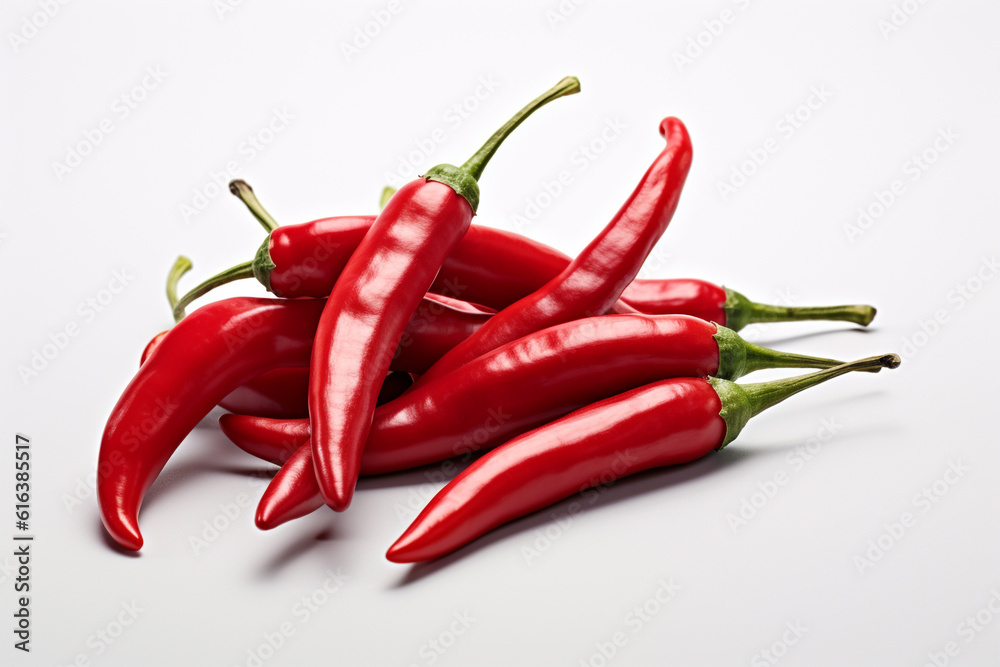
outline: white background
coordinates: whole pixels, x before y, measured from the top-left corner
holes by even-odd
[[[1,539],[13,534],[12,442],[17,431],[33,438],[33,653],[13,650],[11,558],[2,559],[3,664],[252,664],[264,640],[288,622],[294,633],[262,664],[439,665],[762,665],[771,646],[783,665],[922,665],[954,641],[953,665],[998,664],[1000,587],[996,486],[996,311],[997,104],[999,6],[992,2],[909,2],[888,34],[894,2],[563,2],[541,2],[465,3],[404,1],[356,54],[344,50],[388,3],[246,2],[222,14],[212,3],[73,2],[61,7],[38,31],[25,27],[41,4],[32,0],[3,3],[0,258],[5,307]],[[677,115],[690,127],[696,157],[675,219],[643,275],[702,277],[729,285],[758,300],[814,304],[869,301],[881,309],[870,332],[836,324],[788,324],[747,331],[747,337],[781,349],[848,359],[896,350],[906,358],[898,372],[841,378],[757,417],[728,450],[682,468],[651,472],[613,485],[590,507],[556,523],[568,503],[510,525],[439,563],[414,568],[387,563],[382,554],[432,489],[423,470],[363,482],[349,513],[321,512],[266,534],[252,527],[253,508],[269,468],[230,446],[209,418],[183,444],[150,494],[140,518],[147,544],[137,558],[122,555],[106,543],[90,488],[102,426],[150,337],[170,324],[162,285],[175,255],[189,254],[196,266],[185,285],[252,256],[263,233],[235,199],[212,189],[212,175],[233,160],[275,216],[287,224],[337,214],[374,212],[380,189],[421,140],[440,127],[447,137],[413,167],[462,161],[513,111],[567,73],[581,77],[583,94],[554,103],[522,125],[485,172],[479,222],[514,229],[574,254],[607,222],[663,145],[656,128],[662,116]],[[789,477],[750,521],[734,530],[727,518],[780,471]],[[727,198],[718,187],[771,137],[778,149]],[[107,117],[114,129],[67,174],[53,167]],[[35,377],[21,378],[33,355],[72,322],[80,329]],[[251,504],[202,551],[190,544],[243,493]],[[858,236],[845,230],[898,179],[903,193]],[[115,100],[142,84],[147,66],[166,74],[125,117]],[[267,126],[276,108],[294,118],[253,156],[243,142]],[[787,458],[832,420],[837,430],[801,468]],[[126,287],[91,317],[80,304],[102,295],[117,270],[130,276]],[[956,463],[966,470],[934,504],[914,502]],[[109,646],[95,639],[133,602],[142,612]],[[545,198],[545,184],[566,169],[572,182],[555,198]],[[870,568],[857,563],[880,537],[889,547]],[[883,535],[906,511],[916,519],[897,539]],[[320,595],[329,570],[347,577],[338,592]],[[926,151],[937,159],[914,179],[912,157]],[[668,603],[655,601],[661,579],[681,587]],[[209,195],[204,209],[184,220],[196,190]],[[325,602],[306,618],[295,607],[312,595]],[[982,610],[985,627],[968,635],[964,620]],[[805,120],[790,134],[781,119],[798,111]],[[595,141],[610,122],[623,128],[605,144]],[[825,89],[829,99],[803,110],[814,89]],[[249,281],[217,296],[263,291]],[[610,660],[600,654],[617,634],[624,640]],[[476,89],[465,120],[449,120]],[[581,160],[580,147],[594,142],[600,154]],[[806,628],[792,645],[786,623]]]

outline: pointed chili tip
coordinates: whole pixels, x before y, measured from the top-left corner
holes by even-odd
[[[252,187],[248,183],[241,179],[235,179],[229,182],[229,189],[232,194],[238,196],[241,189],[244,189],[253,192]]]
[[[409,549],[407,543],[407,535],[405,533],[386,551],[386,557],[390,562],[402,564],[412,563],[421,561],[420,559],[413,557],[412,550]]]
[[[892,353],[884,356],[879,359],[880,364],[885,368],[893,369],[898,368],[901,364],[901,357],[897,354]]]
[[[353,495],[353,488],[348,489],[338,484],[331,489],[324,489],[321,482],[321,494],[325,504],[335,511],[342,512],[346,510],[351,503]]]
[[[257,528],[263,531],[271,530],[282,523],[275,521],[270,504],[266,502],[269,497],[265,494],[258,506],[255,516],[255,524]]]
[[[351,504],[352,497],[349,496],[345,498],[340,497],[331,499],[326,504],[334,510],[334,511],[341,512],[345,511]]]
[[[679,118],[671,116],[672,117],[667,117],[662,120],[659,127],[659,131],[662,136],[666,137],[672,127],[679,125],[680,127],[684,127],[683,122]]]
[[[419,516],[389,548],[386,553],[386,558],[391,562],[403,564],[429,561],[441,557],[457,547],[447,548],[428,535],[426,528]]]
[[[236,444],[237,439],[233,437],[235,430],[231,422],[235,419],[236,415],[229,413],[219,416],[219,426],[224,435]]]
[[[126,549],[133,551],[138,551],[142,548],[144,541],[142,536],[134,519],[125,520],[125,517],[118,517],[121,519],[114,528],[108,527],[108,530],[114,540],[120,545]]]

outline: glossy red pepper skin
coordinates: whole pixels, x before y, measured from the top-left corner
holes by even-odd
[[[309,422],[308,418],[281,419],[234,413],[220,416],[219,425],[224,434],[241,449],[255,457],[282,467],[292,456],[301,450],[308,452]],[[309,488],[315,491],[316,509],[323,505],[309,454],[309,472],[312,478]]]
[[[519,339],[466,364],[449,376],[410,391],[393,402],[376,410],[362,459],[361,474],[380,474],[420,466],[493,446],[589,403],[667,377],[716,375],[731,379],[760,368],[787,367],[831,367],[837,361],[775,352],[746,343],[735,334],[703,320],[686,316],[611,315],[566,323]],[[304,446],[286,462],[267,488],[258,508],[258,525],[266,529],[320,507],[323,502],[316,484],[308,446]],[[308,438],[308,420],[286,421],[227,415],[219,419],[224,433],[241,448],[272,461],[288,455],[288,445]]]
[[[515,233],[473,224],[444,262],[431,287],[432,292],[498,309],[505,307],[529,294],[558,274],[570,263],[570,258],[556,250]],[[329,295],[352,254],[374,221],[376,216],[346,216],[322,219],[307,223],[281,226],[271,232],[268,244],[268,256],[273,266],[263,276],[273,293],[282,297],[325,297]]]
[[[421,179],[403,186],[389,201],[347,263],[328,298],[317,331],[310,369],[308,401],[312,435],[311,442],[317,477],[326,504],[341,512],[349,506],[360,469],[361,453],[370,428],[380,386],[408,322],[445,261],[470,226],[474,211],[468,200],[443,182]]]
[[[236,389],[219,402],[220,407],[238,414],[245,414],[278,419],[296,419],[308,416],[307,397],[308,368],[279,368],[267,372]],[[168,331],[162,331],[152,338],[142,353],[140,364],[144,363]]]
[[[376,216],[343,216],[317,220],[308,223],[280,226],[270,232],[267,244],[267,258],[273,265],[265,273],[266,285],[271,292],[280,297],[290,298],[303,297],[327,297],[331,292],[338,277],[374,221]]]
[[[447,354],[416,382],[418,386],[442,376],[477,357],[511,341],[549,326],[605,312],[613,305],[638,272],[646,258],[667,227],[676,209],[692,158],[690,137],[680,120],[670,117],[660,123],[660,132],[668,144],[647,171],[630,197],[599,235],[555,278],[533,293],[499,312],[475,334]]]
[[[252,379],[234,390],[219,403],[220,407],[234,413],[249,414],[282,419],[304,418],[308,416],[307,394],[308,382],[308,367],[278,368]]]
[[[548,425],[525,434],[483,456],[456,477],[434,497],[386,554],[390,562],[405,563],[431,560],[450,553],[496,527],[590,488],[648,469],[693,461],[720,447],[726,435],[727,424],[720,415],[722,400],[707,380],[696,378],[677,378],[650,384],[590,405]]]
[[[126,549],[138,550],[142,545],[137,516],[144,495],[180,442],[209,411],[233,390],[265,372],[277,368],[308,365],[318,322],[325,303],[321,300],[291,300],[236,298],[211,303],[182,320],[161,340],[125,390],[111,414],[102,437],[98,467],[98,499],[104,524],[113,538]],[[489,316],[460,312],[430,301],[428,305],[436,314],[428,321],[431,328],[413,335],[409,347],[401,349],[396,361],[414,368],[431,364],[434,359],[477,328]]]
[[[690,315],[728,327],[725,306],[728,296],[724,288],[709,282],[697,279],[680,279],[658,280],[636,279],[631,282],[622,295],[621,300],[645,313],[678,313]]]
[[[308,387],[308,367],[294,367],[275,369],[249,381],[226,396],[218,405],[232,413],[279,419],[296,419],[308,417],[307,395]],[[411,376],[404,371],[394,371],[387,376],[382,384],[377,403],[381,405],[399,396],[414,383]]]
[[[433,292],[427,292],[426,298],[438,302],[456,309],[468,312],[494,314],[496,310],[487,306],[478,305],[441,294]]]

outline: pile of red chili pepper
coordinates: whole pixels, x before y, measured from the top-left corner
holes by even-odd
[[[386,554],[395,563],[439,558],[500,525],[585,490],[643,470],[691,461],[729,444],[753,415],[804,389],[844,373],[897,367],[900,357],[889,353],[849,363],[776,351],[748,343],[735,332],[749,323],[820,319],[869,325],[876,310],[864,305],[798,308],[758,304],[732,290],[698,279],[636,280],[637,273],[674,216],[692,158],[691,142],[683,122],[668,116],[658,126],[665,144],[625,203],[576,259],[514,233],[474,224],[481,174],[498,147],[522,121],[547,102],[580,91],[578,79],[569,76],[518,112],[462,166],[440,165],[396,191],[387,188],[379,215],[335,217],[279,227],[243,180],[230,186],[268,232],[254,259],[208,279],[179,299],[176,285],[192,264],[181,256],[168,276],[167,292],[177,324],[148,343],[139,370],[113,409],[103,435],[98,463],[98,498],[104,526],[117,543],[132,551],[142,547],[137,515],[144,496],[184,437],[217,405],[230,412],[220,418],[221,429],[241,449],[280,467],[260,500],[255,523],[265,530],[320,509],[347,510],[360,475],[378,475],[448,461],[457,470],[475,458],[434,497]],[[241,297],[219,300],[186,314],[188,305],[219,285],[253,276],[276,298]],[[817,372],[764,383],[736,384],[737,377],[767,368],[810,368]]]

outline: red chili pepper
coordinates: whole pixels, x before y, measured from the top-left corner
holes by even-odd
[[[660,123],[660,132],[668,144],[647,171],[631,196],[604,229],[567,268],[537,291],[501,311],[474,335],[448,353],[417,382],[417,386],[442,376],[481,355],[506,343],[549,326],[591,315],[604,313],[611,307],[638,272],[646,258],[669,224],[677,205],[690,166],[692,153],[690,138],[681,120],[670,117]]]
[[[609,315],[566,323],[526,336],[478,358],[444,378],[421,387],[376,410],[362,458],[361,474],[379,474],[424,465],[492,446],[592,402],[667,377],[711,375],[734,378],[761,368],[835,366],[839,361],[777,352],[750,344],[726,328],[688,316]],[[266,491],[258,507],[257,524],[266,529],[322,506],[308,445],[303,447],[286,462]],[[240,448],[273,461],[289,455],[291,445],[303,443],[309,434],[308,420],[286,421],[226,415],[219,420],[223,430]]]
[[[483,456],[446,485],[431,501],[387,552],[389,561],[405,563],[429,560],[448,554],[500,525],[543,508],[590,487],[609,484],[618,479],[651,468],[688,462],[728,445],[753,416],[804,389],[849,371],[894,368],[901,362],[896,354],[857,361],[803,376],[764,383],[738,385],[727,380],[684,378],[660,381],[599,402],[521,436]]]
[[[550,101],[579,91],[579,81],[568,77],[513,116],[464,166],[441,165],[431,168],[424,177],[402,187],[386,205],[351,256],[330,293],[317,332],[310,369],[308,402],[312,434],[311,440],[316,473],[325,503],[340,512],[349,506],[360,469],[361,453],[370,428],[380,383],[388,368],[391,357],[410,317],[433,282],[444,262],[469,228],[479,202],[478,178],[502,141],[530,114]]]
[[[162,340],[136,374],[113,409],[103,435],[98,464],[98,498],[105,527],[119,544],[136,551],[143,545],[136,516],[145,493],[180,442],[212,408],[235,389],[271,369],[308,364],[324,301],[233,298],[206,305],[177,324]],[[406,347],[400,349],[395,364],[415,369],[429,366],[438,356],[475,330],[489,316],[460,312],[434,302],[423,303],[413,321],[422,321],[421,330],[413,332]]]
[[[701,280],[693,279],[649,280],[636,279],[628,286],[622,296],[622,300],[643,312],[656,313],[681,312],[717,322],[736,331],[751,323],[814,320],[846,321],[865,326],[869,325],[877,312],[871,305],[847,305],[816,307],[778,306],[753,302],[739,292]]]

